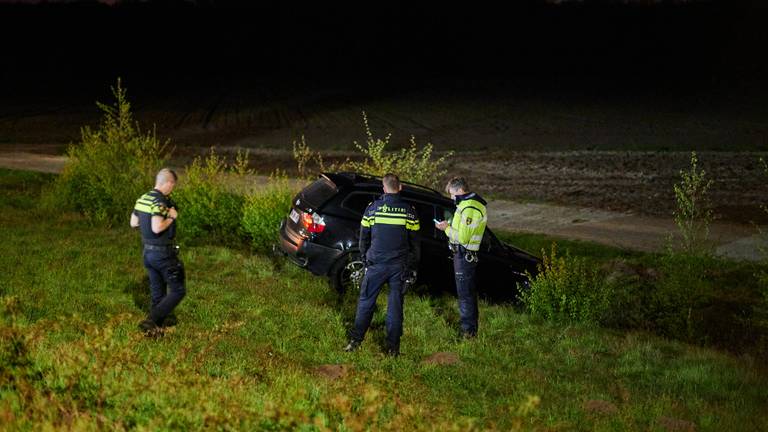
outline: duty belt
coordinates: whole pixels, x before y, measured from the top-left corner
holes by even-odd
[[[471,251],[467,249],[463,246],[459,244],[449,243],[449,248],[454,255],[457,254],[464,257],[465,260],[470,263],[478,262],[478,256],[476,251]]]
[[[178,248],[179,247],[173,244],[160,245],[144,244],[143,246],[145,250],[158,251],[166,251],[177,250]]]

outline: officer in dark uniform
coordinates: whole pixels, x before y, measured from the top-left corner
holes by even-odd
[[[142,237],[144,265],[148,272],[151,291],[151,308],[148,317],[139,324],[139,328],[149,334],[157,330],[186,294],[184,266],[178,257],[178,249],[174,241],[178,214],[175,203],[168,197],[176,185],[177,175],[173,170],[165,168],[158,172],[154,189],[140,197],[136,202],[130,221],[131,227],[140,229]]]
[[[403,187],[395,174],[386,174],[382,179],[385,194],[368,206],[361,222],[359,248],[366,267],[365,275],[361,283],[359,300],[354,327],[351,333],[351,340],[344,351],[354,351],[359,347],[370,324],[378,295],[385,283],[389,283],[386,324],[387,355],[399,356],[400,339],[402,334],[404,288],[408,279],[415,280],[420,253],[418,234],[419,228],[419,221],[414,208],[403,200],[399,193]]]

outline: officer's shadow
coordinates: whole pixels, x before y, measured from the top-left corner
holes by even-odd
[[[323,300],[323,304],[332,307],[340,314],[343,324],[348,336],[352,329],[355,321],[359,294],[359,290],[353,288],[349,288],[341,292],[334,289],[329,289],[326,296]],[[383,347],[385,343],[385,312],[378,305],[374,305],[374,315],[368,330],[366,338]],[[386,284],[379,295],[386,298],[388,291],[388,287]]]
[[[418,297],[427,300],[434,314],[445,321],[448,326],[458,329],[460,320],[455,295],[437,290],[426,285],[420,285],[411,288],[407,294],[404,307],[408,309],[408,301]],[[334,307],[341,316],[345,329],[348,333],[353,328],[357,307],[359,291],[351,289],[341,292],[329,288],[323,304]],[[384,347],[386,343],[386,310],[376,305],[374,309],[374,316],[367,333],[367,338],[380,347]],[[387,298],[388,287],[386,284],[379,295]]]
[[[131,295],[135,307],[145,314],[149,313],[151,308],[150,289],[149,278],[145,275],[140,281],[127,284],[124,288],[124,293]],[[160,322],[160,326],[165,327],[172,327],[178,324],[177,316],[172,312]]]
[[[135,281],[131,282],[124,287],[123,292],[127,294],[131,295],[134,305],[137,308],[144,313],[148,312],[150,308],[150,298],[149,294],[150,292],[149,279],[146,275],[139,281]]]
[[[433,291],[426,294],[425,298],[427,299],[434,315],[444,321],[449,328],[458,328],[460,321],[457,305],[457,298],[449,293],[436,293]]]

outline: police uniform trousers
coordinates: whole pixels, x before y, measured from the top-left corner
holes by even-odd
[[[386,327],[386,337],[388,348],[398,350],[403,330],[403,311],[405,268],[403,262],[393,264],[374,264],[368,267],[361,285],[355,323],[351,336],[354,341],[361,342],[371,322],[377,298],[384,284],[388,282],[389,290],[387,304]]]
[[[152,321],[159,325],[173,310],[180,302],[186,294],[185,285],[185,273],[183,263],[179,260],[176,248],[171,246],[164,248],[144,249],[143,256],[144,265],[148,273],[151,292],[151,307],[149,316]]]
[[[458,251],[453,255],[453,261],[460,318],[460,325],[462,333],[469,336],[476,336],[478,329],[478,299],[475,280],[476,276],[477,261],[469,262],[465,259],[466,253],[466,249],[460,246]]]

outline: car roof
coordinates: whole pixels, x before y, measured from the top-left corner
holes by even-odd
[[[339,189],[344,188],[353,188],[357,190],[363,189],[369,191],[382,193],[382,182],[381,177],[353,172],[338,172],[336,173],[322,173],[321,176],[326,178],[335,184]],[[401,181],[403,188],[403,193],[408,196],[446,205],[452,205],[453,202],[436,190],[429,187],[408,182]]]

